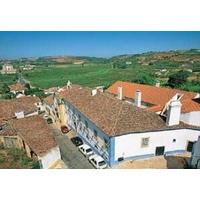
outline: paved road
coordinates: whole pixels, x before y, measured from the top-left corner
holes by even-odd
[[[62,135],[60,131],[56,129],[52,129],[53,131],[54,136],[56,140],[56,141],[60,148],[61,154],[62,159],[68,168],[73,169],[94,169],[93,167],[83,155],[78,151],[77,147],[75,147],[68,137],[66,135]]]

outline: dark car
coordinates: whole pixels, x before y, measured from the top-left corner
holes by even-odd
[[[71,138],[71,140],[74,145],[78,147],[79,146],[83,144],[83,142],[81,138],[77,136],[78,137],[75,137]]]
[[[66,126],[61,126],[61,132],[63,133],[67,133],[71,130]]]
[[[50,118],[48,118],[47,121],[48,124],[52,124],[53,122],[54,121]]]

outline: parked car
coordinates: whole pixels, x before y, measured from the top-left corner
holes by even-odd
[[[50,118],[47,118],[47,122],[48,124],[52,124],[53,122],[54,121]]]
[[[79,150],[83,155],[87,157],[88,156],[92,155],[93,154],[93,150],[90,148],[91,147],[86,144],[82,144],[84,145],[79,146]]]
[[[61,126],[61,132],[63,133],[67,133],[71,130],[66,126]]]
[[[81,138],[77,136],[78,137],[75,137],[71,138],[72,143],[76,146],[78,147],[79,146],[83,145],[83,142]]]
[[[100,169],[104,169],[108,166],[107,165],[103,158],[100,156],[96,154],[92,155],[91,155],[88,160],[89,160],[89,161],[95,168]]]

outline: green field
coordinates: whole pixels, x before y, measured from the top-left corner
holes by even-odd
[[[29,81],[32,86],[43,89],[58,86],[64,86],[68,80],[75,84],[79,84],[85,86],[93,87],[102,85],[106,87],[119,80],[135,82],[143,84],[148,84],[152,85],[159,80],[162,87],[169,87],[183,89],[185,90],[199,92],[200,90],[200,51],[194,50],[183,51],[153,52],[131,55],[121,55],[110,58],[80,57],[42,57],[35,59],[12,60],[12,64],[17,68],[26,64],[31,64],[36,67],[30,71],[23,71],[23,77]],[[0,76],[0,86],[4,83],[11,84],[14,78],[6,76]],[[181,74],[181,70],[188,74],[185,79]],[[79,65],[71,64],[81,60],[83,63]],[[177,77],[171,79],[176,83],[172,84],[170,78],[173,74]]]
[[[101,85],[108,86],[114,82],[118,80],[123,80],[130,81],[134,79],[140,71],[139,68],[135,68],[131,67],[126,69],[113,69],[111,65],[107,64],[88,64],[83,67],[80,65],[75,65],[69,64],[71,65],[57,65],[45,67],[37,67],[32,71],[27,72],[23,73],[24,78],[29,80],[33,86],[43,88],[47,88],[55,86],[62,86],[66,84],[69,79],[73,84],[78,84],[86,86],[93,87]]]

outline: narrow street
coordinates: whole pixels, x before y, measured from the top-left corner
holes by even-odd
[[[73,144],[67,136],[62,134],[58,129],[51,129],[53,130],[53,134],[55,138],[58,145],[59,145],[62,159],[66,165],[68,169],[94,169],[93,167],[85,157],[79,152],[77,147],[73,145]]]

